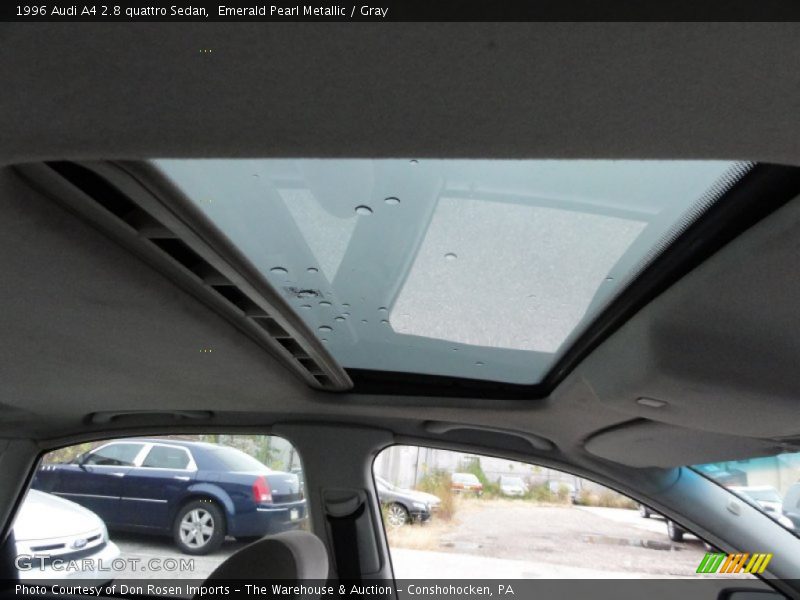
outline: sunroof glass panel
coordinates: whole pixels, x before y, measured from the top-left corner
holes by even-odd
[[[435,160],[264,160],[158,160],[155,164],[227,235],[282,294],[344,367],[471,378],[523,384],[537,384],[576,337],[601,312],[675,228],[701,211],[716,183],[747,171],[747,164],[721,161]]]

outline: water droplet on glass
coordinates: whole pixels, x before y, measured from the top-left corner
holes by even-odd
[[[446,253],[444,256],[445,260],[452,261],[457,259],[457,255],[454,253]]]
[[[483,362],[479,361],[475,362],[475,365],[478,366],[483,366],[484,364]]]
[[[416,165],[420,162],[416,159],[411,159],[410,162],[411,165]]]
[[[351,305],[347,303],[343,303],[342,306],[344,308],[349,308],[350,306]]]
[[[318,268],[312,267],[307,268],[307,270],[308,273],[316,273],[318,272]]]
[[[609,281],[613,281],[613,277],[606,277],[606,279],[604,280]]]
[[[274,267],[270,269],[270,272],[276,275],[284,275],[288,274],[288,270],[282,267]]]
[[[383,307],[379,307],[378,311],[381,312],[388,312],[388,310],[387,308],[382,306]]]
[[[355,208],[355,210],[356,214],[361,215],[371,215],[373,212],[371,208],[365,205],[360,205]]]
[[[327,326],[323,325],[318,328],[320,332],[331,332],[332,330],[333,329],[329,326]]]
[[[327,343],[328,341],[328,339],[326,338],[321,338],[321,340],[322,342]]]
[[[307,310],[311,309],[311,305],[307,304],[302,304],[304,305],[300,305],[300,308],[306,310]]]
[[[400,202],[399,198],[395,197],[388,197],[384,200],[387,205],[398,205],[401,203]]]
[[[456,352],[460,349],[457,348],[452,348],[452,351]]]
[[[331,305],[332,304],[328,301],[323,301],[319,302],[319,305],[323,307],[330,307]]]
[[[368,323],[368,320],[367,319],[363,319],[362,318],[361,323],[366,323],[364,324]]]
[[[335,321],[341,322],[345,320],[345,318],[341,316],[335,318]]]
[[[389,324],[389,321],[384,319],[385,320],[381,320],[381,323],[387,325]]]
[[[345,318],[350,316],[350,313],[348,312],[344,312],[343,311],[342,316]]]

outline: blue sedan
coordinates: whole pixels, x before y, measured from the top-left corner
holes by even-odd
[[[172,535],[178,547],[187,554],[206,554],[219,548],[227,534],[243,540],[300,527],[308,516],[302,488],[296,475],[272,470],[251,456],[237,449],[217,444],[160,439],[125,439],[108,442],[81,456],[71,463],[46,465],[40,468],[33,481],[33,488],[61,496],[86,507],[101,517],[109,528]]]

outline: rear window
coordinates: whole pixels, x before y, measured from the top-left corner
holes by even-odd
[[[452,475],[452,479],[455,483],[468,484],[479,484],[480,482],[476,476],[471,474],[466,474],[456,473]]]
[[[209,455],[223,467],[227,470],[233,472],[256,472],[260,471],[264,472],[270,470],[267,466],[258,460],[247,454],[239,450],[228,447],[218,447],[209,450]]]
[[[188,468],[190,462],[190,458],[188,452],[182,448],[167,446],[154,446],[148,453],[142,465],[147,468],[159,468],[183,470]]]

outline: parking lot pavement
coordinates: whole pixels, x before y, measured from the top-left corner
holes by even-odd
[[[519,578],[696,577],[695,571],[705,551],[700,541],[690,537],[683,543],[670,542],[663,519],[641,519],[635,511],[567,506],[540,506],[523,501],[493,500],[476,500],[464,504],[453,522],[445,527],[413,525],[419,533],[431,532],[426,549],[392,548],[392,558],[397,578],[451,577],[456,578]],[[138,558],[143,566],[149,559],[194,559],[194,569],[164,572],[128,571],[118,574],[117,578],[186,578],[205,579],[214,568],[244,544],[230,539],[214,555],[190,557],[178,551],[170,538],[115,533],[111,536],[120,548],[123,558]]]
[[[472,579],[478,578],[493,579],[608,579],[630,578],[632,574],[622,571],[608,570],[600,566],[593,568],[562,565],[539,561],[492,558],[486,556],[396,548],[392,550],[392,561],[396,579]]]
[[[585,509],[573,506],[544,506],[516,500],[480,500],[467,503],[459,508],[454,526],[436,529],[438,539],[428,541],[425,547],[396,553],[393,561],[399,576],[411,576],[414,571],[435,573],[441,577],[448,577],[451,568],[455,578],[470,571],[468,565],[473,559],[464,556],[492,559],[473,572],[485,577],[494,577],[489,568],[497,568],[500,573],[513,572],[522,577],[601,577],[603,573],[618,577],[696,577],[696,569],[706,550],[697,538],[688,538],[683,544],[669,541],[663,520],[640,519],[635,511],[624,511],[616,509]],[[443,556],[438,563],[432,562],[440,554],[459,555],[459,559]],[[434,551],[424,559],[423,555],[412,553],[419,550]]]
[[[654,533],[666,535],[667,527],[666,520],[661,515],[653,515],[649,518],[642,518],[636,510],[621,509],[617,508],[595,507],[577,506],[578,509],[588,512],[609,520],[625,524]],[[695,537],[687,533],[687,539],[695,539]]]
[[[224,560],[245,544],[228,538],[217,552],[206,556],[189,556],[179,551],[170,538],[129,533],[111,532],[111,538],[119,546],[122,559],[138,559],[138,569],[134,570],[130,563],[126,570],[115,574],[115,579],[134,579],[138,578],[165,579],[204,579]],[[177,560],[179,568],[181,559],[193,559],[194,568],[174,570],[172,564],[167,559]],[[156,563],[149,563],[155,559]]]

